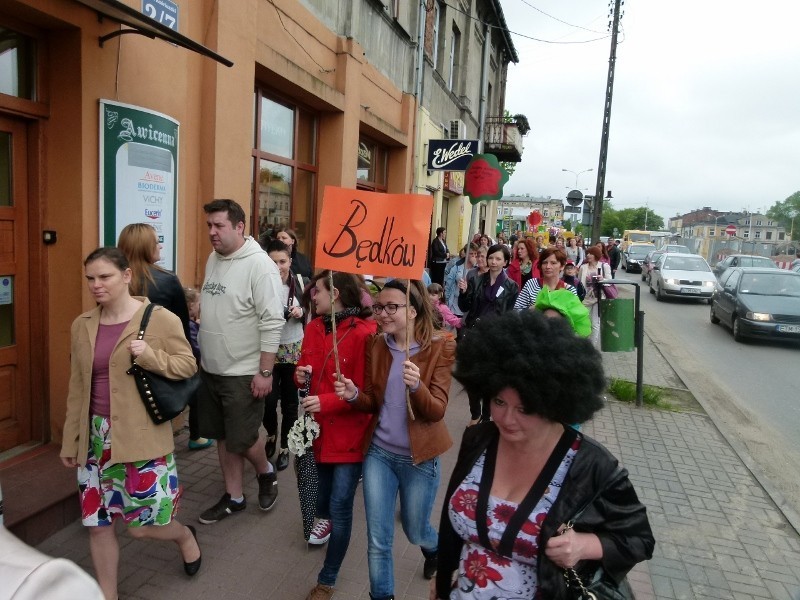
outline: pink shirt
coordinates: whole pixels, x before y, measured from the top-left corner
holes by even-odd
[[[90,414],[106,417],[110,416],[109,360],[114,348],[119,339],[122,332],[128,324],[128,321],[107,326],[100,323],[95,343],[95,351],[93,360],[92,379],[90,403]]]
[[[436,303],[436,307],[442,317],[444,323],[447,328],[460,328],[462,325],[462,319],[454,314],[447,305],[437,300]]]

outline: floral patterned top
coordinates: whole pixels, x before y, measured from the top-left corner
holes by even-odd
[[[579,436],[567,452],[552,479],[523,526],[513,545],[512,558],[506,558],[480,544],[476,526],[476,512],[479,485],[483,473],[486,456],[485,451],[450,498],[449,517],[455,531],[464,541],[459,564],[458,581],[450,596],[451,600],[467,599],[484,600],[501,598],[532,599],[537,597],[538,537],[543,521],[557,497],[564,479],[571,466],[580,444]],[[493,545],[498,545],[509,521],[517,509],[518,504],[489,495],[487,519],[489,539]]]

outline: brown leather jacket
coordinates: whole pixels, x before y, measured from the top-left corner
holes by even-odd
[[[409,395],[414,419],[407,419],[412,461],[417,464],[441,455],[451,447],[453,443],[443,419],[448,404],[452,367],[455,357],[456,340],[448,333],[436,333],[429,347],[412,356],[410,360],[420,367],[420,386]],[[369,448],[376,428],[383,403],[387,376],[392,360],[392,356],[383,334],[377,334],[367,345],[365,385],[354,402],[358,409],[373,414],[364,442],[364,454]]]

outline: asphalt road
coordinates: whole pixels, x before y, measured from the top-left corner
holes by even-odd
[[[800,384],[800,372],[797,367],[800,359],[800,345],[781,342],[755,342],[741,344],[734,341],[729,329],[723,325],[712,325],[709,320],[709,306],[704,301],[667,299],[658,303],[638,274],[628,274],[620,269],[616,277],[641,282],[641,307],[645,314],[645,330],[689,381],[684,381],[708,410],[723,423],[717,423],[744,444],[759,466],[793,504],[800,511]]]

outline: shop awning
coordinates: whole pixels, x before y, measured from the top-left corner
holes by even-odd
[[[99,17],[105,17],[132,28],[132,30],[122,30],[100,37],[100,46],[109,39],[113,38],[128,32],[141,34],[152,39],[158,38],[206,56],[228,67],[233,66],[233,62],[218,54],[212,50],[157,21],[118,0],[75,0],[79,3],[97,12]]]

